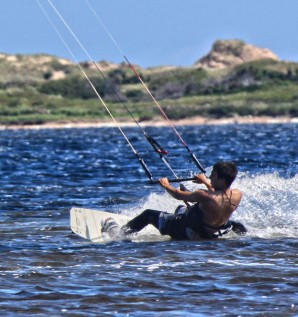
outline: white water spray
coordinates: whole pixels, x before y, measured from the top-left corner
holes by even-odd
[[[283,178],[276,174],[250,175],[244,173],[239,175],[232,187],[239,188],[243,193],[243,199],[240,205],[233,215],[232,220],[238,221],[244,224],[248,230],[246,237],[255,237],[268,239],[273,238],[298,237],[298,175],[288,179]],[[130,209],[124,212],[130,216],[135,216],[143,210],[150,208],[165,211],[173,212],[178,205],[183,203],[174,199],[167,193],[162,194],[152,193],[137,205]],[[194,189],[199,186],[190,182],[186,184],[189,189]]]

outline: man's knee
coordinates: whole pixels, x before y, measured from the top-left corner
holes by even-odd
[[[143,219],[146,219],[146,222],[155,226],[156,227],[158,226],[158,222],[159,218],[161,212],[156,210],[151,209],[147,209],[143,211],[142,215]]]
[[[154,210],[151,209],[147,209],[143,211],[142,214],[148,216],[152,216],[150,215],[154,214]]]

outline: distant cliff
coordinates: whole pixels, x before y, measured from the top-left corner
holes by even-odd
[[[193,66],[200,68],[214,68],[219,69],[236,66],[245,63],[258,60],[267,59],[278,61],[280,59],[273,52],[268,49],[261,48],[248,44],[241,40],[218,40],[213,44],[212,49],[207,55],[197,61]]]

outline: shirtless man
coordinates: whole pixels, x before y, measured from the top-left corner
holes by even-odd
[[[178,240],[214,239],[233,230],[239,234],[246,234],[246,229],[242,224],[229,221],[229,219],[240,203],[242,196],[241,190],[229,188],[237,176],[238,170],[235,164],[231,162],[218,162],[213,167],[211,175],[209,180],[204,174],[195,175],[195,183],[206,185],[207,189],[199,189],[191,192],[173,187],[169,182],[167,178],[160,179],[160,185],[174,198],[185,202],[188,206],[184,212],[180,212],[177,207],[175,214],[162,211],[147,209],[126,224],[122,229],[126,233],[130,234],[140,231],[148,224],[152,224],[159,230],[162,235],[168,235],[172,238]],[[194,203],[192,206],[187,203]]]

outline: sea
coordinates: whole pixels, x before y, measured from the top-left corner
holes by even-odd
[[[31,316],[70,316],[74,317],[123,316],[298,316],[298,124],[248,124],[181,126],[175,127],[186,143],[181,142],[171,127],[145,127],[146,133],[150,134],[168,153],[167,159],[173,171],[180,177],[190,177],[199,172],[186,148],[185,144],[207,170],[207,175],[215,162],[229,160],[236,162],[239,168],[239,175],[233,186],[243,191],[243,201],[232,218],[244,224],[249,232],[244,236],[230,235],[216,240],[182,241],[160,239],[149,232],[132,240],[111,240],[96,244],[71,232],[69,211],[71,207],[91,208],[134,216],[147,208],[173,211],[179,202],[170,197],[160,185],[150,184],[134,152],[117,127],[9,130],[0,130],[0,204],[0,313],[4,317]],[[145,139],[143,131],[137,127],[123,127],[123,131],[137,152],[144,161],[155,179],[163,177],[174,178],[173,173]],[[201,186],[189,181],[183,184],[192,190]]]

